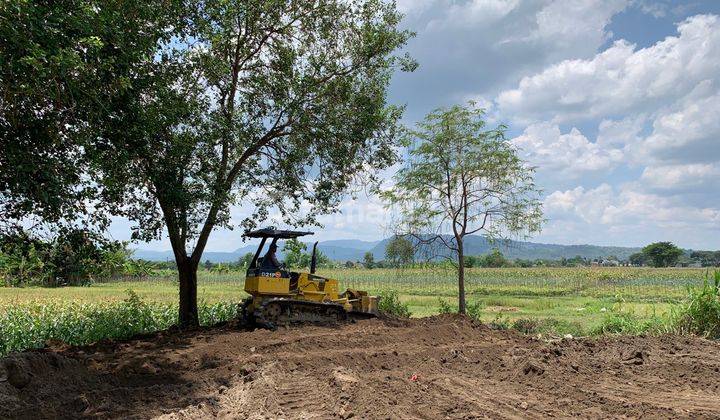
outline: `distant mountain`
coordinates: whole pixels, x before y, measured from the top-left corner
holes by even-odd
[[[257,250],[258,243],[254,243],[256,244],[249,244],[239,248],[232,252],[235,254],[241,256],[248,253],[253,253]]]
[[[320,241],[317,247],[329,258],[336,261],[361,260],[366,252],[371,249],[381,241],[340,240]],[[203,254],[202,261],[210,260],[211,262],[220,263],[234,262],[247,253],[255,253],[258,244],[249,244],[230,252],[212,252],[208,251]],[[135,249],[132,257],[151,261],[165,261],[174,259],[172,251],[158,251],[142,249]],[[312,250],[313,242],[306,242],[308,251]],[[282,246],[277,254],[282,258]]]
[[[589,245],[568,245],[548,244],[519,241],[497,242],[493,243],[483,236],[471,235],[465,238],[464,246],[466,255],[482,255],[490,253],[493,249],[498,248],[507,258],[514,259],[518,258],[525,259],[550,259],[571,258],[579,255],[585,258],[602,258],[610,256],[615,256],[621,259],[626,259],[632,254],[640,251],[640,248]],[[384,259],[385,249],[391,238],[387,238],[380,242],[371,250],[376,260]],[[450,255],[446,249],[439,248],[433,250],[440,257]],[[446,240],[451,240],[451,236],[447,235]]]
[[[157,251],[141,249],[135,249],[132,257],[136,259],[141,259],[151,261],[174,261],[174,256],[172,251]],[[246,253],[247,252],[239,252],[235,251],[233,252],[205,252],[202,257],[202,261],[209,260],[217,263],[221,262],[225,263],[229,262],[233,262]]]
[[[632,254],[640,251],[640,248],[587,245],[568,245],[548,244],[519,241],[512,241],[505,243],[492,243],[482,236],[472,235],[465,238],[466,255],[484,255],[498,247],[507,258],[538,259],[550,259],[571,258],[578,255],[585,258],[603,258],[613,255],[621,259],[626,259]],[[390,238],[379,241],[341,240],[320,241],[317,248],[331,259],[337,261],[361,261],[367,251],[372,252],[376,261],[383,260],[385,255],[385,249]],[[209,260],[213,262],[234,262],[248,252],[255,252],[257,244],[249,244],[230,252],[204,252],[202,261]],[[134,254],[134,258],[156,261],[174,260],[172,251],[158,251],[137,249]],[[447,251],[441,251],[439,256],[448,255]],[[308,250],[312,249],[312,243],[308,242]],[[418,258],[423,259],[419,254]]]
[[[325,247],[329,246],[336,247],[359,250],[365,252],[371,249],[375,246],[382,241],[364,241],[360,240],[350,239],[345,240],[341,239],[342,240],[335,240],[323,241],[318,244]]]

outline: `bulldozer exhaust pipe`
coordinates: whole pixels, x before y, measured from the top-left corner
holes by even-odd
[[[316,272],[316,266],[317,262],[316,253],[316,249],[318,244],[317,240],[313,246],[310,269],[310,273],[313,274]]]

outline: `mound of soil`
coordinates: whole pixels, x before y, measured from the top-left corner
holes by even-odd
[[[206,418],[211,416],[241,418],[506,418],[555,416],[566,417],[720,417],[720,343],[701,339],[670,336],[544,341],[510,332],[496,331],[454,315],[406,321],[372,319],[334,327],[307,327],[268,331],[241,331],[228,327],[192,332],[163,334],[134,341],[77,348],[63,348],[14,354],[0,361],[0,418],[114,417],[131,418]]]

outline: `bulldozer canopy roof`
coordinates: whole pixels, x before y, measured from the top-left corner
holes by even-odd
[[[246,232],[243,236],[251,238],[269,238],[290,239],[313,234],[313,232],[302,231],[280,230],[273,228],[264,228]]]

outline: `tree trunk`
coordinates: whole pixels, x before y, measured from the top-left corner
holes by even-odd
[[[462,239],[458,239],[458,285],[459,289],[458,298],[458,313],[462,314],[466,314],[465,284],[464,273],[465,275],[464,258],[464,252],[463,248]]]
[[[197,302],[197,274],[198,264],[191,259],[186,257],[183,261],[177,261],[179,276],[179,325],[183,328],[190,328],[199,326]]]

